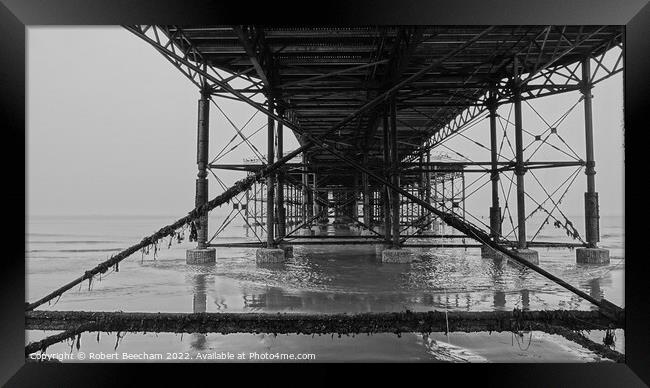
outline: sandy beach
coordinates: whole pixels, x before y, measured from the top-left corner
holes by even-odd
[[[136,254],[120,264],[120,272],[104,274],[89,286],[87,282],[41,310],[61,310],[148,312],[313,312],[317,313],[415,311],[469,311],[567,309],[589,310],[595,307],[526,268],[512,263],[505,264],[482,258],[477,248],[415,249],[420,261],[409,264],[382,264],[378,259],[376,246],[295,246],[293,258],[282,264],[257,265],[255,261],[255,248],[218,248],[216,266],[194,266],[185,264],[185,250],[193,245],[185,241],[162,245],[156,256]],[[428,336],[417,333],[343,336],[244,334],[121,334],[93,333],[82,334],[80,349],[66,342],[49,347],[47,353],[92,354],[130,353],[179,354],[184,357],[162,361],[219,362],[213,357],[221,352],[246,355],[245,361],[264,361],[259,354],[314,354],[316,361],[544,362],[588,362],[601,360],[597,355],[561,337],[540,332],[504,333],[434,333]],[[63,284],[174,218],[169,217],[59,217],[30,217],[28,221],[26,257],[27,299],[32,300]],[[611,262],[607,265],[581,265],[575,263],[575,252],[569,249],[539,248],[540,266],[595,297],[603,297],[624,307],[623,217],[602,217],[602,246],[611,250]],[[255,240],[251,230],[233,222],[214,242],[241,242]],[[26,341],[38,340],[54,333],[43,331],[28,331]],[[562,237],[561,232],[550,229],[538,238],[556,241]],[[616,351],[624,352],[624,333],[619,329],[616,333]],[[588,335],[597,342],[601,342],[604,332],[595,330]],[[86,359],[81,361],[97,362],[126,361]],[[160,362],[154,359],[134,359],[129,361]]]

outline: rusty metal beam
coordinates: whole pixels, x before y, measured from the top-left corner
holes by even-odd
[[[268,57],[264,59],[260,59],[256,49],[256,45],[246,33],[241,26],[234,26],[233,30],[237,35],[241,44],[244,48],[258,76],[264,85],[267,90],[272,87],[271,77],[268,76],[260,61],[268,62]]]
[[[624,319],[611,320],[594,311],[566,310],[544,311],[516,311],[472,312],[444,311],[337,314],[281,313],[162,313],[130,312],[42,311],[27,312],[25,318],[25,330],[64,330],[93,322],[97,327],[93,330],[127,332],[218,333],[224,334],[261,332],[283,334],[293,333],[302,334],[318,334],[339,333],[343,334],[364,333],[399,333],[412,332],[419,333],[442,332],[469,332],[484,331],[488,332],[515,331],[527,328],[528,324],[562,326],[572,330],[593,330],[599,328],[624,328]]]

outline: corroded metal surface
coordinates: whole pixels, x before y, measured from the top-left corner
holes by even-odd
[[[291,333],[308,334],[341,333],[420,332],[439,332],[454,331],[465,332],[488,331],[507,331],[526,330],[529,324],[535,323],[538,331],[544,325],[558,325],[573,330],[591,330],[604,327],[615,328],[623,328],[624,320],[613,321],[596,311],[557,310],[553,311],[514,311],[467,312],[447,312],[441,311],[344,314],[258,313],[146,313],[63,311],[36,311],[26,313],[26,330],[64,330],[84,323],[93,322],[104,331],[164,332],[191,333],[199,332],[234,333],[273,333],[282,334]]]

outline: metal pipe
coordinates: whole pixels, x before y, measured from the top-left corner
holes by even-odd
[[[257,201],[258,203],[257,194],[257,190],[258,192],[257,186],[257,182],[255,182],[253,186],[253,214],[254,220],[252,225],[257,226],[258,223],[261,224],[261,220],[258,213]]]
[[[462,187],[462,198],[461,196],[462,203],[462,207],[463,219],[466,219],[465,197],[466,195],[466,183],[464,173],[461,173]]]
[[[312,179],[311,190],[308,190],[307,194],[308,212],[308,219],[313,219],[313,217],[315,213],[314,208],[315,204],[314,195],[314,190],[316,190],[316,175],[312,173],[307,175],[307,179],[309,180],[309,175],[311,175]]]
[[[426,183],[425,188],[426,192],[425,196],[425,200],[428,204],[432,204],[432,192],[431,187],[432,183],[431,178],[431,173],[428,169],[425,173],[425,177]],[[428,139],[426,146],[426,163],[429,164],[430,162],[430,150],[429,146],[432,139]],[[429,230],[433,228],[432,223],[432,219],[431,221],[432,216],[429,211],[427,214],[426,222],[429,226]],[[434,191],[436,186],[434,182]]]
[[[366,173],[362,173],[361,177],[362,177],[363,202],[363,220],[366,225],[371,225],[371,215],[370,196],[370,192],[368,176]],[[368,153],[364,151],[363,159],[364,165],[368,165]]]
[[[383,147],[382,147],[384,166],[384,174],[387,180],[390,180],[390,174],[389,172],[391,167],[389,130],[388,109],[386,108],[383,113]],[[390,189],[385,185],[383,192],[383,204],[384,230],[385,240],[387,243],[391,241],[391,228],[390,205]]]
[[[248,224],[249,221],[249,212],[250,194],[250,190],[246,190],[245,193],[245,219]]]
[[[526,240],[526,230],[525,197],[524,176],[525,172],[523,156],[523,135],[522,122],[521,97],[519,87],[515,86],[513,94],[515,117],[516,166],[515,173],[517,177],[516,181],[517,185],[517,203],[518,225],[518,249],[524,249],[527,247]],[[519,82],[518,63],[516,56],[514,59],[514,73],[513,82],[516,86]]]
[[[395,97],[394,96],[390,98],[390,116],[391,160],[391,182],[395,187],[399,187],[399,156],[397,142],[396,103]],[[393,248],[398,248],[400,245],[400,241],[399,237],[400,233],[400,210],[401,210],[399,193],[394,189],[392,192],[392,242]]]
[[[276,205],[278,221],[278,237],[283,238],[286,233],[286,216],[284,188],[284,167],[281,167],[278,171],[276,177],[277,181],[276,186],[277,197],[276,198]],[[281,121],[277,123],[276,138],[277,136],[277,160],[281,159],[283,155],[283,125]],[[277,114],[281,117],[283,117],[283,110],[278,107],[277,109]]]
[[[590,58],[588,57],[582,61],[582,87],[581,91],[583,95],[584,101],[585,130],[586,164],[585,174],[587,175],[587,190],[584,195],[585,205],[585,215],[586,241],[589,247],[595,248],[599,239],[599,213],[598,194],[595,188],[595,161],[593,145],[592,97],[591,92],[592,85],[590,81]]]
[[[195,208],[204,205],[209,199],[208,195],[207,166],[208,162],[209,130],[209,93],[205,89],[201,91],[201,97],[198,102],[197,148],[197,162],[198,172],[196,181],[195,202]],[[202,249],[206,248],[208,237],[208,214],[203,214],[195,223],[197,231],[197,248]]]
[[[302,167],[302,182],[303,186],[302,189],[302,223],[306,223],[309,216],[308,213],[308,182],[307,163],[306,156],[304,153],[302,156],[303,169]]]
[[[274,219],[274,198],[275,174],[271,173],[267,177],[266,219],[267,241],[267,247],[271,248],[275,246],[274,241],[274,230],[275,226]],[[273,118],[269,116],[268,118],[267,139],[267,167],[274,163],[274,122]],[[269,111],[273,111],[273,99],[269,98],[268,101]]]
[[[624,328],[624,319],[612,320],[602,316],[598,311],[560,310],[540,311],[490,311],[472,312],[458,311],[392,312],[320,314],[291,312],[287,313],[157,313],[135,312],[36,311],[25,314],[25,323],[27,330],[64,330],[91,322],[96,322],[95,330],[131,332],[218,333],[257,333],[261,332],[282,334],[295,333],[301,334],[330,333],[405,333],[410,332],[421,333],[455,331],[465,332],[470,331],[516,331],[534,324],[539,324],[539,331],[550,325],[564,325],[575,330],[589,330],[595,327]]]
[[[495,241],[501,234],[501,210],[499,200],[499,183],[498,160],[498,154],[497,149],[498,145],[497,136],[497,126],[496,122],[497,114],[497,105],[493,99],[488,107],[489,111],[490,129],[491,173],[492,205],[490,208],[490,235]]]

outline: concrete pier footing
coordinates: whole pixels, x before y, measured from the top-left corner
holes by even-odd
[[[212,248],[208,248],[206,249],[191,249],[186,251],[186,264],[210,264],[216,262],[216,249]]]
[[[527,261],[533,264],[539,264],[539,255],[538,251],[537,251],[525,248],[527,249],[513,249],[512,252]]]
[[[600,248],[576,248],[576,262],[580,264],[608,264],[610,261],[609,250]]]
[[[284,262],[285,258],[285,250],[278,248],[259,248],[256,252],[256,263],[279,263]]]
[[[382,252],[381,262],[386,263],[410,263],[414,261],[415,257],[414,253],[408,250],[404,249],[385,249]]]

